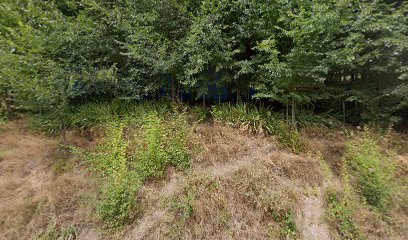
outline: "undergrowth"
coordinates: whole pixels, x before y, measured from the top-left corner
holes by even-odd
[[[159,102],[153,101],[129,102],[116,100],[117,101],[105,102],[92,102],[77,106],[68,107],[64,113],[48,112],[34,114],[31,119],[31,127],[36,130],[40,130],[52,135],[60,134],[63,125],[69,129],[77,129],[82,130],[94,127],[94,126],[106,124],[115,120],[120,119],[126,122],[130,122],[134,125],[141,125],[145,115],[153,111],[157,112],[160,116],[173,110],[172,106],[169,102],[163,101]],[[62,119],[57,115],[62,115],[66,116]]]
[[[234,105],[228,104],[222,104],[214,106],[211,111],[212,115],[217,120],[225,122],[229,125],[247,130],[251,133],[261,133],[265,132],[274,136],[284,145],[289,147],[294,150],[298,150],[302,147],[299,140],[298,131],[289,129],[283,119],[275,113],[266,109],[259,109],[249,106],[244,103]]]
[[[48,226],[46,230],[41,233],[41,234],[34,238],[34,240],[73,240],[77,238],[77,231],[73,226],[69,226],[65,228],[58,228],[55,223],[53,223]]]
[[[3,106],[2,105],[1,103],[0,106],[0,127],[6,120],[6,112]]]
[[[152,110],[151,112],[146,114],[140,121],[140,127],[139,122],[135,125],[131,125],[127,122],[123,120],[116,120],[106,124],[106,138],[93,150],[85,154],[101,177],[103,184],[100,189],[100,194],[97,208],[99,217],[111,228],[115,228],[125,224],[128,220],[132,218],[133,210],[137,207],[136,198],[137,193],[144,181],[151,178],[164,176],[165,167],[172,163],[177,169],[185,169],[189,166],[188,139],[188,127],[185,113],[171,114],[166,114],[166,117],[160,117],[156,111]]]
[[[355,223],[352,218],[353,211],[348,202],[347,197],[338,193],[331,189],[328,189],[326,193],[326,199],[328,207],[327,214],[328,212],[328,218],[336,228],[339,233],[341,234],[344,239],[351,239],[355,240],[357,239],[361,239],[360,234],[357,228]]]
[[[354,209],[352,203],[351,205],[352,197],[351,199],[352,189],[350,183],[350,177],[348,167],[344,161],[341,167],[341,172],[343,184],[343,188],[342,191],[337,191],[329,186],[326,190],[327,213],[329,222],[331,222],[344,239],[355,240],[361,239],[361,233],[353,219],[353,213]]]
[[[347,162],[353,171],[352,173],[356,178],[356,186],[360,194],[364,197],[369,205],[385,210],[385,208],[389,202],[392,188],[391,180],[393,169],[392,162],[380,152],[379,147],[376,141],[370,137],[368,132],[364,132],[362,138],[357,138],[349,142],[346,147],[346,152]]]
[[[170,162],[177,168],[182,170],[189,167],[189,156],[187,147],[188,141],[188,127],[185,113],[178,114],[166,119],[161,119],[155,111],[145,117],[145,122],[142,126],[143,132],[142,134],[143,142],[137,146],[135,156],[135,164],[136,168],[143,179],[163,176],[165,168]]]
[[[331,113],[325,113],[317,114],[311,111],[304,110],[297,112],[296,118],[298,126],[302,128],[310,128],[308,127],[316,128],[331,129],[339,126],[341,124],[340,123],[335,116]]]

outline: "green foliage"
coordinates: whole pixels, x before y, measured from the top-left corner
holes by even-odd
[[[43,114],[36,114],[31,117],[30,122],[30,126],[33,130],[46,132],[48,134],[52,135],[56,135],[60,133],[61,129],[61,125],[60,121],[56,117],[54,113],[47,113]]]
[[[88,103],[77,108],[73,110],[69,117],[69,123],[70,127],[77,128],[86,129],[84,128],[89,128],[98,124],[105,123],[114,120],[114,115],[113,110],[111,104],[107,103]]]
[[[186,116],[182,113],[164,121],[155,112],[146,116],[142,128],[144,132],[143,135],[143,141],[137,149],[135,156],[137,160],[136,167],[143,178],[147,178],[163,176],[165,168],[170,162],[179,169],[186,169],[189,165],[189,155],[187,147],[188,141],[188,130]]]
[[[107,127],[107,136],[103,143],[98,146],[97,150],[90,155],[95,168],[101,173],[104,183],[101,187],[101,194],[98,206],[98,212],[102,219],[107,223],[109,227],[117,227],[127,222],[131,216],[131,213],[134,206],[136,194],[141,185],[141,181],[137,177],[136,173],[130,169],[130,163],[129,163],[126,155],[127,147],[127,143],[124,139],[123,132],[124,127],[122,123],[118,122],[112,122]]]
[[[408,50],[407,3],[399,1],[375,1],[353,0],[320,2],[316,1],[262,1],[228,0],[222,2],[206,0],[122,0],[118,1],[88,0],[75,1],[67,0],[55,1],[5,0],[0,3],[0,101],[13,103],[8,110],[21,109],[44,113],[52,113],[63,130],[66,126],[71,105],[90,101],[135,100],[158,97],[164,92],[169,94],[168,77],[172,78],[171,96],[175,101],[181,90],[197,97],[208,95],[208,86],[214,85],[219,89],[226,85],[238,99],[252,88],[256,90],[255,98],[280,102],[288,107],[293,106],[295,116],[298,106],[328,102],[346,102],[354,106],[346,115],[348,120],[375,121],[385,125],[404,121],[407,108],[407,56]],[[334,113],[342,112],[341,106],[328,109]],[[82,117],[89,125],[98,120]]]
[[[290,147],[295,150],[300,150],[300,145],[297,132],[289,129],[281,118],[274,113],[265,109],[258,110],[257,108],[249,106],[243,103],[234,105],[228,104],[224,104],[213,106],[211,113],[216,120],[222,121],[234,127],[242,128],[249,131],[251,133],[260,133],[265,132],[277,137],[280,142],[284,145]]]
[[[5,108],[4,110],[1,104],[0,107],[0,128],[2,124],[6,122],[5,121],[7,120],[7,115],[5,111]]]
[[[328,207],[328,219],[333,222],[340,234],[346,239],[354,240],[361,239],[359,232],[356,227],[354,222],[352,219],[352,211],[345,196],[341,196],[332,189],[328,189],[326,192],[326,200]]]
[[[122,119],[129,123],[139,125],[143,124],[144,117],[152,112],[156,112],[160,115],[167,113],[171,108],[169,103],[164,101],[159,102],[155,101],[148,101],[134,102],[115,100],[117,101],[88,103],[73,109],[68,117],[68,120],[70,127],[83,129],[106,123],[116,119]]]
[[[97,207],[99,216],[109,227],[114,228],[118,227],[126,223],[132,216],[133,210],[136,205],[136,196],[138,191],[146,179],[163,176],[166,167],[170,164],[174,165],[178,169],[184,170],[189,167],[190,156],[188,150],[188,132],[187,117],[185,113],[174,113],[167,111],[164,117],[159,117],[158,113],[154,109],[163,109],[149,104],[143,105],[123,109],[141,110],[141,120],[132,125],[126,116],[121,116],[127,121],[121,120],[110,121],[103,125],[106,127],[106,136],[102,142],[92,151],[84,154],[90,161],[93,167],[100,175],[102,182],[99,201]],[[90,108],[86,107],[85,109],[92,109],[98,107],[92,105]],[[121,112],[110,105],[116,113]],[[101,116],[107,116],[103,110]],[[135,135],[126,133],[134,133]]]
[[[210,115],[210,111],[208,108],[200,106],[194,106],[189,109],[189,110],[191,121],[193,121],[199,123],[205,121]]]
[[[380,151],[376,141],[369,137],[369,135],[366,131],[361,139],[357,139],[349,142],[347,146],[347,157],[348,163],[356,177],[357,188],[361,194],[366,200],[368,204],[380,208],[384,208],[388,203],[392,187],[390,180],[392,175],[393,168],[392,164]]]
[[[281,233],[280,233],[284,238],[289,239],[296,239],[297,234],[296,229],[296,225],[293,213],[289,210],[287,211],[277,212],[273,212],[272,214],[275,221],[279,224]]]
[[[50,224],[45,231],[38,236],[33,239],[38,240],[55,240],[59,239],[64,240],[71,240],[76,238],[77,236],[76,230],[74,227],[70,226],[67,227],[62,229],[58,229],[55,224]]]
[[[299,111],[299,112],[296,117],[297,119],[297,123],[298,123],[300,127],[305,128],[309,127],[324,128],[333,128],[339,125],[339,121],[331,114],[328,113],[316,114],[310,111],[302,110],[304,111]]]
[[[138,148],[136,155],[138,160],[137,167],[143,177],[145,178],[161,176],[164,174],[164,169],[169,159],[165,148],[166,138],[165,132],[161,124],[161,119],[155,114],[147,115],[145,121],[147,122],[143,125],[144,131],[144,136],[143,136],[145,147]]]

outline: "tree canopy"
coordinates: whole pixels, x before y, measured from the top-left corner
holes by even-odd
[[[210,0],[118,0],[114,1],[98,0],[3,0],[0,5],[0,96],[8,112],[12,101],[13,107],[37,112],[48,111],[60,112],[70,105],[102,99],[119,99],[135,100],[147,98],[158,98],[167,94],[174,100],[179,99],[182,93],[190,94],[192,102],[208,94],[208,87],[217,80],[216,88],[225,87],[236,96],[235,100],[261,100],[295,110],[299,106],[318,106],[319,111],[342,112],[349,121],[385,121],[400,122],[408,118],[408,5],[404,1],[356,0],[324,1],[294,0],[265,0],[261,1],[235,0],[214,1]]]

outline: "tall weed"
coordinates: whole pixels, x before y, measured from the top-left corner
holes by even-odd
[[[130,218],[137,192],[141,185],[141,182],[135,172],[130,169],[130,165],[127,158],[127,143],[124,138],[123,133],[124,127],[122,123],[117,122],[113,122],[107,126],[107,136],[105,140],[91,156],[95,167],[101,174],[104,183],[101,187],[101,194],[98,206],[98,212],[102,219],[107,222],[110,227],[117,227],[125,223]]]
[[[180,169],[186,169],[189,165],[189,157],[187,145],[188,143],[188,128],[186,115],[182,113],[170,116],[165,120],[159,117],[157,113],[153,113],[146,116],[142,127],[143,131],[142,144],[137,148],[135,156],[136,158],[136,167],[143,177],[143,178],[158,177],[163,175],[166,166],[170,163]]]
[[[341,235],[345,239],[356,240],[361,239],[362,234],[360,230],[356,224],[353,219],[354,204],[352,196],[352,190],[350,182],[350,175],[347,163],[343,160],[341,167],[341,174],[343,187],[341,192],[329,187],[326,190],[326,196],[328,220],[334,225],[336,229]]]
[[[146,114],[141,121],[141,129],[137,129],[135,136],[129,135],[136,126],[127,126],[124,120],[116,120],[106,124],[106,137],[94,150],[86,154],[97,172],[100,173],[103,183],[100,190],[100,196],[97,208],[99,216],[106,222],[109,227],[114,228],[124,224],[132,217],[132,213],[136,203],[136,196],[138,191],[146,179],[163,176],[167,165],[172,164],[180,169],[184,169],[189,166],[188,141],[188,132],[187,117],[185,113],[175,114],[167,113],[165,118],[159,117],[157,112],[153,111]],[[129,145],[136,146],[136,150],[130,150]]]
[[[392,187],[391,182],[391,178],[393,170],[393,166],[389,159],[382,155],[376,142],[370,137],[368,132],[364,132],[362,137],[349,142],[346,147],[346,154],[349,166],[351,167],[356,178],[356,182],[357,188],[360,193],[366,200],[368,204],[380,208],[384,208],[388,203]]]
[[[112,108],[110,104],[102,103],[88,103],[72,110],[72,113],[69,118],[70,123],[70,127],[85,129],[83,128],[89,128],[98,124],[106,123],[112,120],[114,115]]]

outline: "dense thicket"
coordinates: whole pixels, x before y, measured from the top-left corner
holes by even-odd
[[[227,88],[228,98],[237,101],[261,100],[287,108],[294,117],[298,109],[306,107],[319,111],[329,111],[340,113],[349,121],[400,122],[408,118],[408,5],[404,1],[362,0],[319,1],[299,0],[265,0],[261,1],[239,0],[110,0],[3,0],[0,5],[0,94],[5,111],[10,112],[12,107],[26,109],[38,112],[55,112],[57,117],[64,117],[63,112],[71,105],[95,100],[120,98],[130,100],[168,96],[174,100],[204,100],[209,93],[209,86],[214,86],[219,95],[222,89]]]

